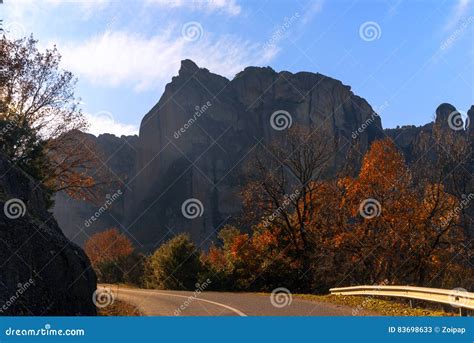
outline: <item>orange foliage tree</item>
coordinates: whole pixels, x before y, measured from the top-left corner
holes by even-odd
[[[462,269],[462,262],[459,254],[466,239],[462,227],[458,226],[459,219],[458,202],[454,196],[448,193],[441,183],[413,183],[412,172],[390,138],[374,142],[364,158],[357,177],[345,177],[335,180],[309,180],[305,185],[304,198],[299,197],[283,212],[277,214],[278,220],[265,220],[253,226],[251,233],[242,233],[234,228],[226,230],[221,236],[223,247],[212,247],[209,253],[203,257],[213,271],[219,271],[229,278],[236,280],[233,284],[243,289],[250,287],[267,289],[283,282],[286,286],[307,291],[326,291],[330,287],[340,285],[385,283],[456,287],[472,281],[472,271],[470,281],[458,279],[457,284],[450,283],[449,278],[450,271]],[[301,259],[301,245],[294,244],[288,229],[292,228],[304,229],[308,260]],[[252,192],[246,192],[247,202],[251,204]],[[263,195],[253,193],[258,205]]]
[[[440,282],[440,270],[452,263],[464,239],[463,232],[454,224],[457,219],[453,215],[457,204],[455,198],[446,192],[441,184],[426,184],[422,193],[412,182],[411,173],[402,156],[390,139],[375,141],[364,158],[358,177],[340,179],[331,194],[338,194],[336,201],[329,202],[334,206],[332,216],[330,209],[322,215],[313,216],[311,227],[316,231],[323,231],[326,238],[318,252],[322,255],[336,256],[330,269],[337,270],[346,278],[338,281],[344,283],[379,283],[387,280],[392,283],[401,284],[411,283],[423,285],[427,282]],[[332,225],[321,225],[319,221],[328,215],[332,220]],[[453,218],[451,222],[444,221],[447,216]],[[317,208],[323,208],[321,204]]]
[[[122,257],[130,255],[134,251],[131,241],[126,236],[122,234],[115,228],[112,228],[105,231],[94,234],[90,238],[85,244],[84,249],[90,260],[93,265],[97,265],[101,263],[114,261]]]

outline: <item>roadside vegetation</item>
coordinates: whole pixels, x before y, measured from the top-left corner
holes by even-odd
[[[441,309],[435,309],[433,305],[429,305],[426,303],[419,303],[418,306],[410,307],[409,302],[401,302],[396,300],[384,299],[380,297],[362,296],[323,295],[317,295],[297,294],[295,297],[313,301],[325,302],[347,306],[353,308],[352,313],[354,316],[369,315],[400,316],[454,316],[457,314],[452,311],[444,311]]]
[[[316,294],[327,294],[329,288],[340,283],[345,278],[344,285],[381,284],[405,284],[445,288],[464,287],[468,289],[473,282],[473,270],[465,263],[472,250],[464,244],[467,239],[458,207],[459,202],[446,185],[426,181],[413,182],[417,177],[405,162],[402,155],[388,138],[374,143],[363,159],[360,171],[355,175],[328,181],[314,181],[299,163],[303,158],[289,162],[295,173],[301,170],[301,185],[295,197],[284,196],[279,200],[277,193],[285,182],[283,178],[276,180],[269,175],[261,182],[262,192],[254,192],[258,185],[253,181],[243,195],[249,210],[245,213],[262,219],[248,231],[227,224],[218,234],[218,242],[205,251],[198,249],[187,235],[179,235],[166,242],[151,255],[145,256],[131,252],[131,243],[125,244],[127,256],[117,252],[115,257],[107,256],[107,263],[96,264],[100,282],[123,282],[147,288],[193,290],[196,284],[208,279],[213,280],[208,290],[235,291],[268,291],[283,286],[295,293]],[[314,149],[303,153],[306,163],[317,165],[309,156],[323,156]],[[112,236],[101,244],[105,247],[123,239]],[[137,272],[133,280],[127,277],[130,265]],[[90,246],[103,235],[96,234],[85,246]],[[104,270],[115,270],[112,265],[118,266],[117,273],[109,273]],[[132,255],[136,263],[125,265]],[[395,311],[413,311],[402,306]],[[378,299],[367,303],[379,304]],[[270,163],[261,163],[266,169]],[[395,308],[390,305],[385,311]]]
[[[98,316],[141,316],[141,312],[137,308],[130,304],[119,300],[115,300],[112,304],[102,308],[97,308]]]

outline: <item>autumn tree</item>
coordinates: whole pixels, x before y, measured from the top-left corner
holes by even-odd
[[[463,232],[453,224],[457,219],[443,225],[444,219],[452,214],[456,204],[454,197],[446,192],[441,184],[427,184],[422,193],[413,185],[411,173],[402,155],[389,138],[374,142],[364,158],[359,175],[356,179],[347,178],[340,181],[343,196],[338,210],[347,214],[347,221],[343,222],[333,243],[345,257],[345,262],[339,267],[346,273],[350,273],[355,283],[378,283],[386,279],[393,283],[409,283],[423,285],[428,280],[439,277],[438,272],[440,267],[450,263],[459,251],[458,244],[463,240]]]
[[[0,145],[2,152],[16,165],[40,181],[52,193],[63,190],[72,195],[85,196],[79,192],[84,189],[90,189],[96,181],[91,174],[98,164],[98,159],[93,152],[94,148],[81,141],[73,141],[68,133],[74,130],[83,130],[87,128],[86,120],[78,106],[79,101],[74,94],[76,80],[71,72],[60,69],[61,56],[55,47],[42,52],[37,49],[37,41],[31,37],[11,41],[4,36],[0,40],[1,69],[2,75],[0,125]]]
[[[125,235],[121,233],[116,228],[112,228],[105,231],[97,233],[91,236],[84,246],[84,249],[90,260],[93,265],[97,265],[106,262],[115,261],[120,258],[131,254],[134,250],[131,242]]]
[[[263,222],[270,229],[279,230],[282,242],[286,241],[297,259],[301,262],[302,273],[307,273],[309,256],[313,246],[306,226],[309,218],[312,214],[312,205],[310,201],[318,191],[319,182],[327,169],[331,154],[326,137],[320,130],[295,126],[290,128],[283,138],[259,150],[250,164],[248,176],[250,180],[242,192],[246,215]]]
[[[212,287],[222,290],[263,290],[270,291],[283,283],[294,290],[302,289],[298,279],[298,270],[299,264],[291,265],[294,261],[293,256],[287,252],[292,249],[280,239],[282,233],[277,229],[270,229],[261,223],[255,226],[251,234],[242,232],[234,226],[227,225],[219,232],[220,246],[212,245],[207,253],[203,253],[201,258],[206,273],[203,279],[209,278],[213,280]]]

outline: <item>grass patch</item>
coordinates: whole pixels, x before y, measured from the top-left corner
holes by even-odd
[[[392,316],[455,316],[456,314],[439,310],[416,307],[412,308],[408,304],[389,300],[383,298],[370,296],[359,296],[327,295],[315,295],[297,294],[295,297],[314,301],[325,302],[352,307],[355,315],[362,313],[365,311],[374,312],[379,315]]]
[[[99,317],[100,316],[141,316],[141,314],[139,310],[134,306],[125,302],[119,300],[115,300],[113,303],[103,308],[97,308]]]

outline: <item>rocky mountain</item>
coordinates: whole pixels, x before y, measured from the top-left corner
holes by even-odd
[[[124,150],[126,137],[105,142],[101,135],[97,144],[110,152],[107,164],[116,171],[122,168],[132,170],[124,187],[123,202],[116,206],[125,209],[124,218],[119,219],[120,210],[110,210],[116,220],[104,217],[97,221],[94,229],[88,229],[88,233],[113,225],[128,231],[138,247],[147,250],[153,249],[166,238],[180,232],[188,232],[196,242],[206,245],[215,238],[217,231],[241,211],[241,201],[238,195],[243,182],[243,169],[254,151],[265,150],[264,145],[284,137],[283,130],[291,125],[300,125],[317,129],[317,134],[329,137],[327,145],[333,152],[329,173],[335,173],[345,162],[347,152],[353,140],[352,135],[366,122],[372,123],[356,134],[359,148],[363,154],[372,141],[383,136],[380,120],[366,100],[352,93],[350,88],[339,81],[323,75],[307,72],[292,73],[284,71],[277,72],[270,68],[248,67],[230,80],[199,67],[191,60],[183,60],[178,74],[166,87],[161,99],[142,120],[136,151]],[[85,208],[60,196],[56,201],[55,215],[70,237],[77,233],[77,226],[83,227],[84,216],[95,211],[91,208]],[[195,218],[183,215],[182,206],[188,203],[195,204],[198,214]],[[122,154],[127,161],[136,161],[132,169],[130,163],[122,167]]]
[[[346,163],[349,147],[356,146],[361,156],[366,152],[372,141],[387,136],[392,137],[410,162],[428,152],[433,143],[433,126],[448,129],[448,117],[455,109],[452,105],[443,104],[437,109],[435,122],[421,127],[408,126],[400,128],[383,130],[379,117],[364,99],[354,94],[349,87],[339,81],[317,73],[301,72],[295,74],[285,71],[277,72],[270,68],[248,67],[230,80],[199,67],[191,60],[183,60],[178,74],[167,86],[158,103],[146,114],[141,123],[139,137],[91,136],[104,156],[104,164],[124,180],[120,198],[87,228],[84,221],[98,210],[98,206],[72,200],[64,195],[57,196],[54,214],[69,237],[82,244],[92,233],[114,226],[129,234],[136,246],[145,251],[152,250],[166,239],[180,232],[187,232],[199,244],[205,246],[215,239],[217,231],[224,225],[232,222],[242,209],[239,194],[244,181],[244,169],[252,155],[257,151],[265,152],[269,142],[278,141],[284,143],[285,129],[296,125],[310,127],[327,140],[327,148],[333,153],[326,176],[334,175]],[[472,107],[469,114],[472,119],[474,111]],[[188,204],[190,212],[184,211]]]
[[[95,315],[96,311],[92,298],[96,287],[96,277],[84,252],[75,244],[65,237],[52,215],[47,211],[46,198],[39,184],[0,155],[0,206],[3,210],[0,215],[0,315]]]
[[[109,134],[102,134],[97,137],[93,135],[81,132],[72,133],[78,136],[79,141],[88,141],[99,161],[96,174],[104,175],[117,181],[106,189],[106,195],[94,203],[88,201],[78,200],[70,197],[64,192],[56,193],[53,213],[58,223],[66,235],[80,246],[93,234],[111,227],[121,228],[121,224],[125,221],[125,211],[124,194],[129,192],[130,187],[123,187],[134,174],[138,144],[138,136],[123,136],[119,137]],[[90,220],[107,201],[107,197],[114,197],[113,206],[107,206],[107,210],[101,214],[97,221]]]
[[[435,112],[435,121],[422,126],[405,126],[393,129],[385,129],[384,132],[395,141],[398,147],[403,151],[408,162],[412,162],[428,151],[434,144],[434,136],[433,131],[436,126],[440,131],[454,132],[449,123],[461,134],[463,126],[467,125],[467,134],[474,137],[474,130],[470,124],[474,119],[474,107],[473,105],[467,113],[468,121],[466,124],[466,119],[461,116],[452,116],[459,112],[453,105],[446,103],[439,105]]]

